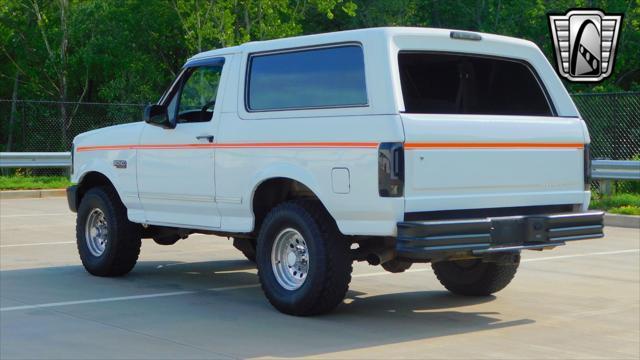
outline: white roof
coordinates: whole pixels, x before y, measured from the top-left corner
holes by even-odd
[[[457,31],[481,35],[483,43],[500,43],[529,48],[538,48],[535,43],[525,40],[499,35],[458,30],[431,28],[407,27],[379,27],[309,35],[262,41],[255,41],[236,46],[206,51],[198,54],[189,59],[190,61],[199,59],[244,52],[258,52],[300,47],[314,46],[326,44],[345,42],[359,42],[365,44],[372,41],[386,43],[400,37],[419,37],[425,40],[432,39],[441,41],[449,38],[452,31]],[[453,41],[472,42],[468,40],[451,40]]]

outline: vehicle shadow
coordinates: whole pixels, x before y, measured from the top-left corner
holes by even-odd
[[[228,260],[191,263],[141,261],[132,273],[122,278],[101,278],[88,275],[81,266],[71,266],[1,271],[1,298],[28,304],[37,304],[66,301],[182,291],[195,291],[184,295],[150,299],[138,299],[56,307],[53,311],[192,346],[218,354],[226,354],[236,357],[292,357],[313,356],[383,345],[430,339],[459,334],[532,324],[532,319],[509,319],[489,305],[495,297],[471,298],[452,295],[445,291],[416,291],[399,293],[369,294],[355,289],[349,292],[345,302],[330,314],[316,317],[297,317],[280,314],[270,306],[259,288],[254,264],[245,260]],[[4,323],[1,327],[21,326],[21,317],[6,317],[15,324]],[[68,331],[71,337],[74,330],[60,327],[58,337]],[[24,312],[25,316],[48,310],[37,309]],[[222,291],[217,290],[236,286],[244,287]],[[104,346],[119,346],[115,342]]]

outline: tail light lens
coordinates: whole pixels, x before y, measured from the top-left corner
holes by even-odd
[[[72,142],[70,151],[71,157],[71,163],[70,174],[73,175],[74,171],[74,164],[75,150],[75,146]]]
[[[378,166],[378,171],[379,195],[382,197],[399,197],[403,196],[404,184],[404,152],[403,143],[381,143],[379,147]]]
[[[591,176],[591,163],[590,148],[590,144],[585,144],[584,147],[584,157],[583,155],[584,163],[584,182],[585,190],[590,190]]]

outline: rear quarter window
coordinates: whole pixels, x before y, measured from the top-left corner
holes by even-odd
[[[345,45],[340,46],[284,52],[280,53],[251,55],[249,59],[246,101],[247,109],[253,111],[308,109],[331,107],[367,106],[363,50],[359,45]]]
[[[458,54],[415,52],[400,52],[398,57],[401,84],[406,113],[464,114],[497,115],[553,116],[554,112],[541,83],[530,65],[520,61],[509,59]]]

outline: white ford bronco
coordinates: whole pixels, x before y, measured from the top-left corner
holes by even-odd
[[[273,306],[287,314],[310,315],[327,312],[342,302],[350,281],[353,261],[365,261],[391,272],[402,272],[415,263],[429,263],[445,288],[461,295],[485,296],[503,289],[513,279],[523,249],[549,249],[574,240],[603,237],[602,213],[590,212],[588,130],[566,90],[542,52],[530,41],[482,33],[418,28],[376,28],[256,42],[201,53],[189,59],[157,104],[145,108],[144,121],[86,132],[73,139],[73,186],[68,189],[69,208],[77,213],[77,245],[83,265],[92,275],[117,277],[133,270],[144,237],[167,246],[194,233],[227,236],[248,259],[256,262],[262,289]]]

